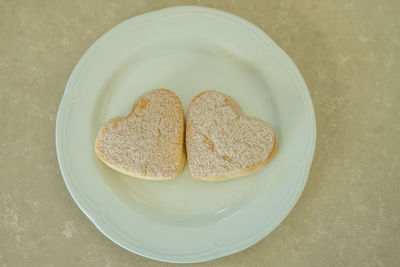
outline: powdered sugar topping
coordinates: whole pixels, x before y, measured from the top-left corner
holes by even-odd
[[[226,95],[215,91],[208,91],[203,93],[193,101],[189,108],[187,123],[189,129],[188,136],[188,158],[192,174],[198,177],[215,176],[226,174],[230,172],[250,167],[261,163],[267,159],[274,147],[274,134],[270,126],[265,122],[259,119],[250,117],[243,114],[239,106],[233,99]]]
[[[131,113],[128,117],[114,119],[108,122],[99,133],[96,140],[96,151],[99,156],[110,165],[118,169],[129,172],[133,172],[142,176],[175,178],[178,174],[178,161],[183,149],[183,142],[182,137],[184,129],[184,120],[182,108],[178,97],[170,91],[162,89],[156,89],[143,94],[135,103]]]

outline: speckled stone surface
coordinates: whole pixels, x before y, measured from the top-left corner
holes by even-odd
[[[74,203],[63,182],[57,163],[54,137],[56,112],[71,70],[88,47],[102,34],[120,22],[135,15],[160,8],[182,4],[206,5],[232,12],[258,25],[274,39],[296,63],[308,84],[316,112],[318,132],[315,158],[306,188],[295,208],[279,227],[265,239],[245,251],[203,264],[207,266],[400,266],[400,15],[400,1],[329,0],[239,1],[220,0],[189,1],[22,1],[0,0],[0,262],[0,266],[158,266],[171,265],[147,259],[124,250],[102,235]]]

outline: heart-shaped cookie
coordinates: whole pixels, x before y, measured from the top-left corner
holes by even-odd
[[[177,95],[170,91],[165,89],[157,89],[145,93],[139,97],[133,106],[131,113],[125,117],[112,119],[104,125],[97,135],[95,143],[95,151],[98,157],[107,165],[115,170],[128,175],[147,179],[158,180],[173,179],[179,176],[184,166],[185,160],[184,135],[184,115],[182,105]]]
[[[247,116],[243,113],[239,105],[230,97],[222,93],[213,90],[203,92],[196,96],[192,101],[189,107],[186,126],[186,147],[189,166],[193,177],[209,181],[217,181],[247,175],[254,172],[263,167],[272,159],[277,147],[275,136],[270,126],[265,122],[260,119]]]

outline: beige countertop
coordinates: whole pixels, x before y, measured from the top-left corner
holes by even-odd
[[[204,5],[232,12],[256,24],[283,48],[298,66],[309,88],[314,103],[317,121],[317,143],[314,161],[306,188],[298,203],[281,225],[265,239],[245,251],[203,264],[207,266],[400,266],[400,34],[400,1],[329,0],[239,1],[220,0],[176,1],[18,1],[0,0],[0,266],[159,266],[168,264],[147,259],[124,250],[101,234],[75,204],[65,186],[58,166],[55,145],[55,127],[57,110],[68,78],[73,68],[86,49],[102,34],[120,22],[135,15],[160,8],[182,4]]]

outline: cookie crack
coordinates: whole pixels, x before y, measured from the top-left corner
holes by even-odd
[[[161,124],[162,118],[160,117],[157,123],[157,131],[158,135],[155,137],[158,138],[161,136],[161,129],[160,131],[161,126],[160,128]]]
[[[215,151],[215,144],[207,135],[203,134],[201,134],[204,139],[204,142],[212,152],[217,152],[217,153],[219,152]]]
[[[233,158],[225,154],[220,153],[220,152],[215,149],[216,146],[214,141],[206,135],[205,134],[201,134],[204,139],[204,142],[212,152],[216,152],[218,156],[224,160],[225,161],[231,162]]]

